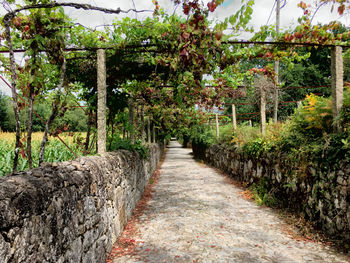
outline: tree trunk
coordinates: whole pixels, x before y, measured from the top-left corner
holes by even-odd
[[[13,105],[15,117],[16,127],[16,137],[15,148],[13,166],[13,172],[16,172],[18,167],[19,152],[21,147],[20,135],[20,119],[19,115],[18,98],[16,88],[17,77],[16,72],[16,67],[12,41],[10,29],[10,25],[12,17],[13,16],[5,16],[4,21],[6,36],[6,40],[8,45],[10,58],[11,70],[11,89],[13,101]]]
[[[33,165],[32,152],[32,138],[33,114],[34,108],[33,110],[34,104],[34,98],[35,100],[34,93],[34,87],[31,82],[29,85],[29,109],[28,113],[27,130],[27,157],[28,161],[29,169],[32,169]],[[36,59],[36,52],[34,52],[33,57],[34,59],[33,64],[34,64],[30,74],[34,79],[37,74]]]
[[[43,137],[41,144],[39,156],[39,166],[43,163],[44,159],[44,158],[46,143],[48,139],[48,133],[50,129],[52,123],[58,114],[58,106],[57,101],[56,101],[53,106],[53,108],[50,116],[47,122],[46,121],[45,129]]]
[[[34,95],[34,87],[31,86],[33,85],[30,85],[29,90],[29,109],[28,113],[27,138],[27,154],[29,169],[32,169],[33,165],[32,152],[32,143],[31,145],[32,139],[32,135],[33,117],[33,113]]]
[[[59,107],[61,98],[61,94],[64,84],[66,68],[66,61],[65,58],[61,66],[61,73],[59,82],[58,89],[56,97],[51,114],[47,122],[46,121],[45,129],[43,137],[41,144],[39,156],[39,166],[43,163],[44,159],[45,149],[49,131],[52,123],[55,119],[58,114]]]
[[[93,118],[92,110],[90,108],[88,118],[88,123],[86,139],[85,146],[85,153],[83,154],[86,154],[88,152],[90,141],[91,127],[93,123],[92,117]]]

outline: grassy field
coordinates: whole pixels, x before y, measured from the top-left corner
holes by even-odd
[[[14,155],[15,133],[6,133],[0,131],[0,177],[5,175],[11,173],[12,169]],[[68,149],[63,143],[56,138],[50,137],[46,147],[45,156],[44,161],[52,163],[55,162],[60,162],[75,159],[75,157]],[[40,144],[42,139],[43,133],[39,132],[33,134],[32,144],[33,152],[33,166],[37,167],[38,165]],[[82,151],[76,146],[75,142],[77,137],[81,135],[84,139],[86,134],[82,133],[75,133],[74,136],[68,136],[68,134],[64,134],[60,136],[65,142],[78,156],[82,155]],[[28,163],[27,159],[20,154],[19,165],[19,170],[22,171],[28,169]]]

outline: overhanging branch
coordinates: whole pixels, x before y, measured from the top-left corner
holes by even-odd
[[[52,3],[42,4],[30,5],[24,6],[6,14],[4,18],[4,19],[13,17],[18,13],[22,11],[33,9],[44,9],[60,7],[71,7],[76,9],[80,9],[94,11],[98,11],[109,14],[116,14],[134,12],[138,13],[145,12],[153,12],[153,10],[138,10],[134,9],[122,10],[120,8],[114,9],[104,8],[95,6],[88,4],[82,4],[70,2],[64,3],[50,2]]]

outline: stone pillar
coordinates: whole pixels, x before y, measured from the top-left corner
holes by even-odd
[[[278,96],[279,92],[278,87],[279,89],[279,61],[275,61],[274,70],[276,75],[275,80],[274,93],[273,98],[274,102],[273,117],[274,123],[277,123],[278,119],[278,108],[279,100]],[[276,30],[278,36],[280,29],[280,0],[277,0],[276,3],[277,4],[276,9]]]
[[[128,118],[129,120],[129,124],[131,128],[130,133],[130,140],[133,144],[135,141],[135,133],[134,116],[134,103],[133,98],[129,98],[128,101],[128,106],[129,114]]]
[[[232,104],[232,118],[233,130],[236,130],[237,128],[237,122],[236,113],[236,109],[235,104]]]
[[[97,52],[97,90],[98,94],[97,113],[98,137],[97,144],[98,151],[97,149],[98,154],[102,154],[106,152],[106,54],[104,49],[98,49]]]
[[[148,118],[148,123],[147,127],[148,131],[147,129],[148,142],[150,145],[151,141],[151,137],[152,139],[151,132],[151,117],[149,116],[148,116],[147,120]]]
[[[219,138],[220,134],[219,128],[219,124],[218,113],[216,115],[216,137]]]
[[[261,86],[260,91],[260,111],[261,127],[261,131],[262,135],[265,135],[266,133],[266,93],[265,91]]]
[[[144,112],[144,106],[142,103],[140,111],[141,123],[141,133],[142,143],[145,143],[145,127]]]
[[[340,111],[343,104],[343,64],[342,51],[342,47],[337,46],[332,48],[331,55],[331,65],[332,83],[332,87],[333,109],[333,117],[334,119],[339,116]],[[335,123],[335,128],[334,126],[335,131],[341,131],[341,123]]]
[[[278,84],[275,83],[274,90],[273,98],[274,102],[273,117],[274,124],[278,122],[278,113],[279,97],[278,99],[279,95]],[[277,69],[277,73],[275,74],[279,74],[278,73],[279,62],[277,60],[275,63],[275,68],[276,66],[275,72]],[[276,76],[276,79],[277,83],[278,83],[278,76]]]
[[[153,136],[152,135],[153,138],[153,143],[156,143],[156,135],[155,126],[154,122],[152,126],[152,130]]]

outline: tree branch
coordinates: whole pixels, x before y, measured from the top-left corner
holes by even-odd
[[[45,129],[43,137],[41,144],[39,156],[39,167],[44,161],[45,147],[48,139],[48,135],[51,125],[57,116],[59,112],[59,109],[61,101],[61,94],[62,90],[64,87],[64,83],[66,71],[66,60],[65,57],[61,66],[61,73],[59,82],[58,87],[58,89],[55,101],[54,100],[52,111],[50,116],[47,122],[46,121]]]
[[[19,115],[18,98],[16,88],[17,79],[16,68],[15,58],[13,49],[13,45],[11,35],[10,26],[11,22],[10,17],[5,17],[3,21],[5,26],[6,38],[6,40],[8,44],[10,60],[11,78],[12,81],[11,86],[12,95],[13,101],[13,105],[15,117],[16,125],[16,137],[15,150],[13,166],[13,172],[16,172],[18,167],[19,152],[21,147],[20,134],[20,119]]]
[[[114,9],[104,8],[95,6],[88,4],[82,4],[70,2],[64,3],[50,2],[52,3],[30,5],[24,6],[6,14],[4,18],[4,19],[8,18],[12,18],[18,13],[22,11],[33,9],[43,9],[61,7],[71,7],[77,9],[90,10],[103,12],[109,14],[116,14],[134,12],[138,13],[145,12],[153,12],[153,10],[138,10],[134,9],[122,10],[120,8]]]

